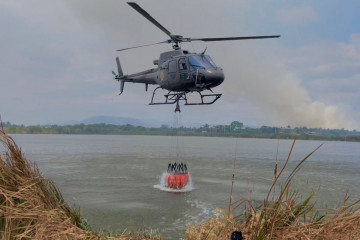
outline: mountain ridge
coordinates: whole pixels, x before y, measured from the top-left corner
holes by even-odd
[[[123,125],[130,124],[134,126],[155,127],[159,127],[164,124],[168,125],[172,125],[170,123],[152,119],[143,119],[141,120],[136,118],[128,117],[120,117],[112,116],[98,115],[100,116],[96,116],[90,117],[80,121],[72,120],[60,123],[58,124],[62,126],[69,125],[74,125],[83,123],[84,124],[101,124],[99,123],[118,125]]]

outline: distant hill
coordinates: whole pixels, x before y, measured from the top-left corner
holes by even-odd
[[[69,121],[58,124],[63,126],[66,125],[74,125],[82,123],[87,124],[97,124],[101,123],[117,125],[123,125],[130,124],[134,126],[155,127],[159,127],[163,124],[171,125],[170,123],[159,121],[160,120],[146,119],[140,120],[135,118],[125,117],[104,116],[93,116],[95,117],[88,118],[81,121]]]
[[[79,121],[74,121],[74,120],[63,122],[57,125],[63,126],[68,125],[74,125],[82,123],[87,124],[99,124],[101,123],[117,125],[123,125],[130,124],[134,126],[153,127],[159,127],[162,125],[166,125],[170,127],[173,126],[173,122],[166,122],[158,120],[150,119],[141,119],[126,117],[104,116],[95,116]],[[206,123],[200,123],[184,122],[181,124],[185,127],[194,128],[198,128],[204,125]],[[249,126],[247,125],[243,127],[259,128],[256,126]],[[207,123],[210,125],[222,125],[220,122],[219,124]]]
[[[134,126],[143,126],[144,122],[134,118],[122,117],[103,116],[93,116],[95,117],[88,118],[82,121],[82,123],[87,124],[96,124],[101,123],[117,125],[121,125],[130,124]]]

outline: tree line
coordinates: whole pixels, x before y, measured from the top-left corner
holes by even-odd
[[[119,135],[173,135],[196,136],[223,137],[235,137],[258,138],[273,138],[290,139],[297,135],[298,139],[321,140],[354,141],[360,141],[360,132],[355,130],[337,129],[327,129],[317,128],[297,127],[291,128],[291,126],[278,127],[262,126],[257,128],[249,127],[245,127],[244,124],[238,121],[234,121],[227,125],[215,125],[205,124],[200,127],[180,127],[176,128],[166,125],[162,125],[159,127],[152,127],[134,126],[130,124],[121,125],[107,124],[102,123],[98,124],[79,124],[62,126],[56,125],[41,125],[31,126],[17,125],[7,122],[2,124],[6,132],[12,134],[86,134]]]

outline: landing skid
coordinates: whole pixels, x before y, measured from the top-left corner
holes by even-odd
[[[154,102],[154,98],[156,90],[162,87],[158,87],[154,89],[151,101],[149,104],[150,105],[170,104],[174,104],[180,101],[185,101],[185,105],[208,105],[212,104],[220,98],[222,94],[214,94],[216,93],[210,94],[201,94],[201,92],[196,92],[200,95],[201,99],[201,102],[196,103],[192,103],[188,102],[187,95],[190,93],[182,92],[178,92],[170,91],[166,94],[164,96],[166,101],[162,102]],[[208,99],[211,98],[211,100],[209,101],[205,101],[203,100]]]

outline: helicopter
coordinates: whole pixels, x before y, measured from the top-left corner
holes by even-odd
[[[184,101],[186,105],[207,105],[212,104],[220,98],[222,94],[214,93],[212,89],[217,86],[223,83],[225,76],[222,68],[215,64],[211,57],[205,54],[206,49],[201,53],[194,53],[187,50],[183,50],[180,46],[183,42],[201,41],[208,42],[219,41],[242,40],[273,38],[279,38],[281,35],[254,36],[236,37],[200,38],[186,38],[180,35],[174,35],[157,21],[147,12],[135,2],[128,2],[126,3],[165,33],[170,39],[156,43],[124,48],[116,51],[122,51],[165,43],[172,44],[173,50],[161,53],[159,59],[154,60],[152,63],[158,67],[136,73],[127,75],[123,74],[122,68],[118,56],[116,59],[118,74],[113,71],[114,79],[120,83],[120,91],[119,95],[123,94],[125,82],[140,83],[145,84],[145,90],[148,91],[148,85],[159,85],[153,91],[152,97],[149,105],[166,104],[179,104],[179,101]],[[154,101],[155,92],[159,89],[164,89],[169,91],[164,96],[164,101]],[[196,91],[200,96],[200,102],[189,102],[188,95]],[[207,90],[211,93],[206,94],[202,92]]]

